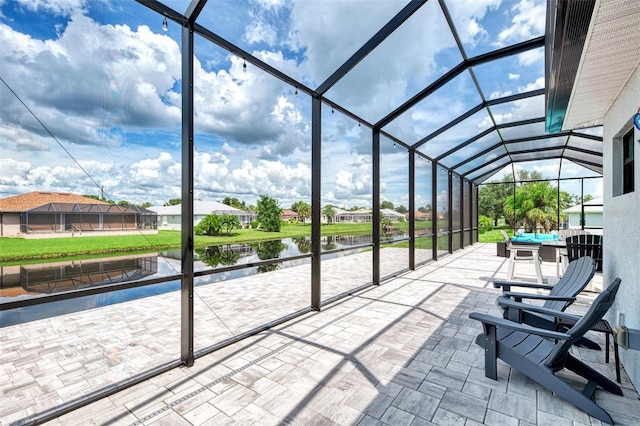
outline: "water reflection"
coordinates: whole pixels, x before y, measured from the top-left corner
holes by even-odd
[[[39,264],[0,267],[0,301],[7,298],[26,297],[71,291],[98,286],[139,280],[151,277],[162,277],[180,274],[180,249],[157,253],[113,257],[102,259],[87,259],[62,262],[47,262]],[[287,258],[311,253],[311,240],[308,236],[264,241],[247,244],[230,244],[204,247],[195,249],[195,271],[222,268],[268,260],[281,259],[283,261],[246,269],[239,274],[244,276],[256,273],[263,273],[294,265],[301,262],[288,262]],[[323,252],[370,244],[372,240],[371,235],[322,236],[321,248]],[[386,244],[406,237],[404,233],[398,232],[383,236],[382,242]],[[240,275],[232,274],[228,278]]]
[[[100,259],[79,260],[19,266],[9,266],[0,268],[0,297],[13,297],[23,295],[51,294],[143,279],[155,275],[158,271],[158,254],[133,255]]]
[[[281,241],[283,240],[274,240],[272,241],[267,241],[251,244],[256,250],[257,257],[261,260],[277,259],[289,246]],[[257,270],[260,273],[268,272],[277,270],[281,266],[277,263],[271,263],[273,264],[262,265],[258,266]]]
[[[31,265],[0,267],[0,303],[22,298],[38,297],[45,294],[75,291],[90,287],[155,278],[169,277],[180,274],[181,256],[180,249],[155,253],[114,257],[103,259],[89,259]],[[252,275],[302,265],[312,261],[309,257],[300,259],[300,255],[311,253],[311,241],[309,237],[280,239],[246,244],[231,244],[199,248],[195,250],[194,269],[199,272],[207,271],[211,272],[195,277],[195,286],[204,286]],[[178,290],[180,286],[179,279],[168,282],[38,305],[2,311],[0,327],[122,302]],[[343,236],[322,236],[321,247],[322,252],[334,251],[323,255],[323,260],[350,255],[367,249],[372,240],[371,235],[347,235]],[[383,243],[405,238],[404,233],[382,237]],[[248,265],[273,259],[279,259],[270,264]]]
[[[292,241],[297,245],[298,251],[302,254],[307,254],[311,252],[311,239],[309,238],[303,237],[299,237],[297,238],[292,238]]]
[[[196,248],[194,253],[198,256],[199,260],[214,268],[220,265],[225,266],[231,266],[237,264],[242,254],[242,250],[235,249],[228,245],[226,246],[210,246],[203,248]]]

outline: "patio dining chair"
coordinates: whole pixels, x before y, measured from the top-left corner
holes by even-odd
[[[602,269],[603,237],[600,235],[582,234],[566,237],[566,249],[568,260],[569,262],[583,256],[591,256],[596,262],[596,270],[601,273]]]
[[[558,396],[566,400],[600,421],[613,424],[612,416],[594,401],[595,391],[600,388],[617,395],[624,395],[619,386],[588,365],[574,357],[570,352],[571,346],[599,321],[600,321],[614,302],[621,280],[617,277],[594,301],[586,314],[582,317],[568,330],[561,332],[538,328],[477,312],[471,313],[469,318],[482,322],[484,332],[476,337],[476,344],[484,348],[485,368],[485,376],[497,381],[497,360],[500,359]],[[560,319],[573,316],[560,311],[549,310],[539,306],[529,305],[528,310],[553,316]],[[573,386],[574,381],[559,373],[565,369],[570,370],[587,381],[582,391]]]

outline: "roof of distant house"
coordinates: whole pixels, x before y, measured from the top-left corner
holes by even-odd
[[[0,199],[0,211],[10,212],[11,211],[18,212],[30,210],[50,203],[67,204],[93,204],[108,205],[109,203],[70,193],[36,191],[23,194]]]
[[[206,215],[214,213],[225,214],[247,214],[247,212],[216,201],[210,201],[194,200],[193,207],[194,215]],[[168,206],[152,206],[148,209],[155,212],[159,215],[170,215],[175,216],[183,214],[181,204]]]
[[[394,210],[390,209],[381,209],[380,211],[383,215],[387,216],[404,217],[405,217],[405,215]]]
[[[585,213],[603,213],[603,197],[598,197],[600,198],[595,198],[591,200],[584,202],[584,207]],[[566,214],[573,213],[582,213],[582,203],[577,205],[569,208],[562,211]]]
[[[335,217],[336,216],[347,215],[371,215],[372,213],[370,209],[363,208],[355,210],[346,210],[335,207],[333,207]]]

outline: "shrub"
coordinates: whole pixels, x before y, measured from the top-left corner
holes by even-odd
[[[236,229],[241,227],[238,217],[239,216],[233,215],[223,214],[219,219],[221,227],[226,230],[227,235],[230,235],[232,229]]]
[[[197,235],[207,235],[212,236],[219,235],[222,229],[223,224],[218,215],[214,214],[210,214],[205,217],[194,229],[194,233]]]
[[[279,232],[282,225],[281,214],[281,209],[279,206],[277,201],[273,198],[262,194],[261,197],[257,204],[258,214],[257,220],[258,220],[262,229],[267,232]]]
[[[493,222],[492,218],[483,215],[479,215],[478,220],[479,233],[482,234],[488,231],[494,230],[493,229]]]

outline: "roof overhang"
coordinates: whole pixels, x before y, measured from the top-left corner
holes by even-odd
[[[545,54],[546,68],[546,85],[547,89],[546,98],[546,131],[553,133],[561,131],[580,62],[596,0],[558,0],[549,2],[547,8],[547,27]]]
[[[547,130],[551,132],[602,125],[604,116],[640,62],[640,49],[638,49],[638,28],[640,28],[640,2],[620,0],[557,0],[556,21],[550,72],[548,76]],[[580,49],[579,63],[575,63]],[[591,18],[585,22],[586,17],[590,12]],[[591,4],[592,12],[587,11]],[[572,90],[566,91],[570,84]],[[589,28],[584,28],[587,21]],[[582,39],[583,47],[579,46]]]

